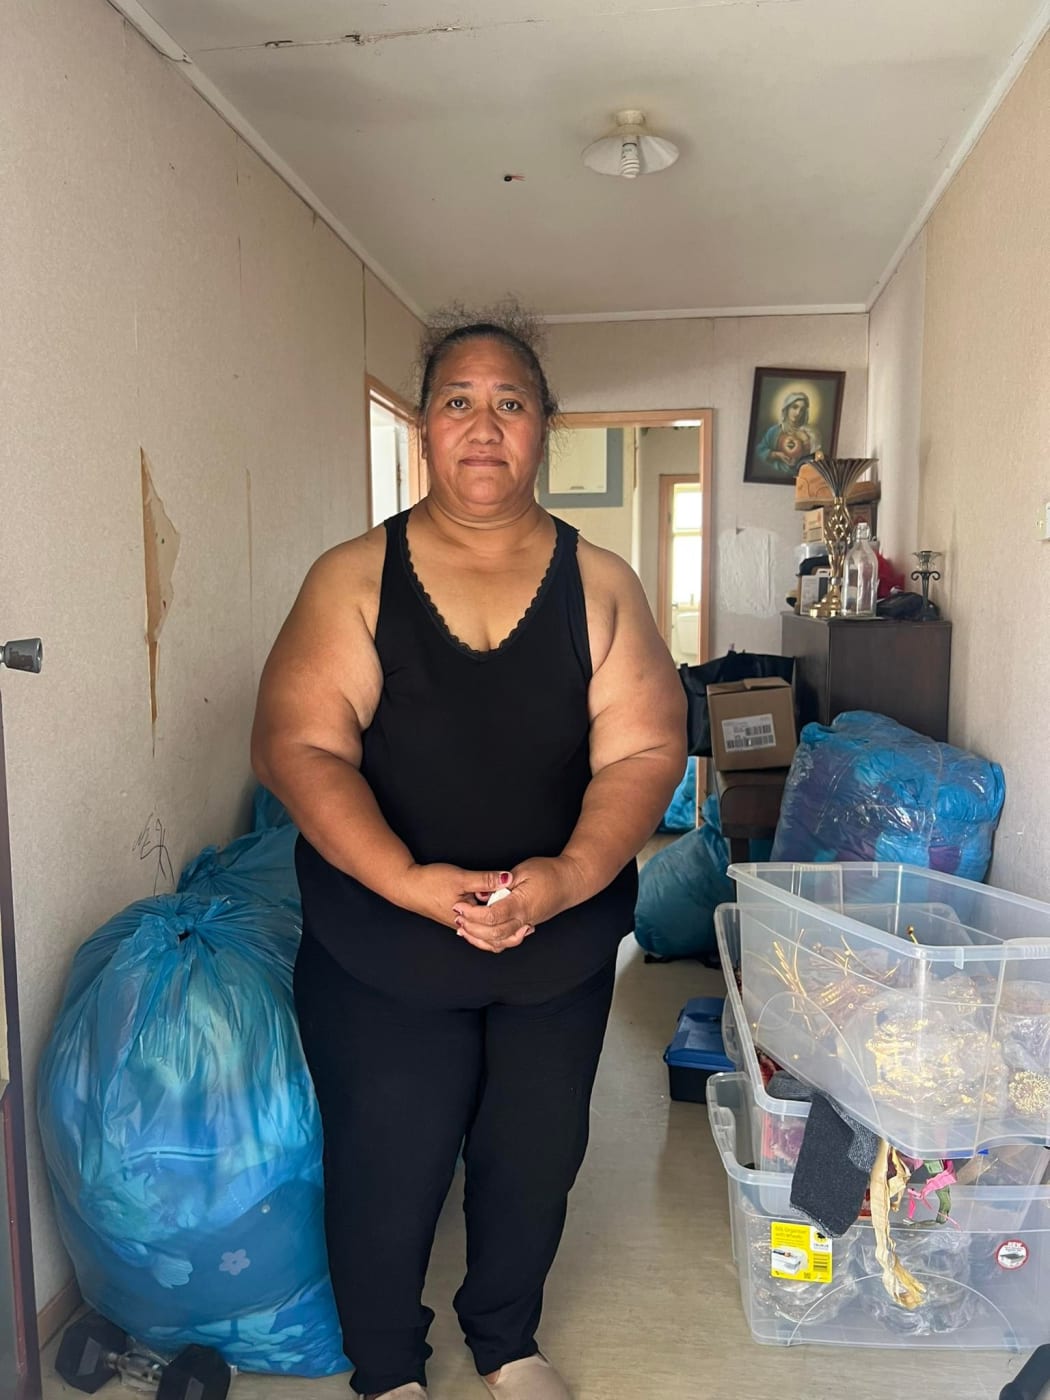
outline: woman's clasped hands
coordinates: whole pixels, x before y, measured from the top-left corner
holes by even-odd
[[[588,897],[582,873],[574,860],[564,855],[560,857],[537,857],[521,863],[508,872],[501,872],[500,889],[510,892],[489,904],[490,894],[480,893],[472,900],[459,900],[453,908],[457,932],[473,946],[484,952],[499,953],[518,946],[542,924]]]
[[[449,864],[417,865],[411,868],[408,884],[411,895],[404,901],[405,907],[450,927],[475,948],[488,953],[500,953],[521,945],[540,925],[584,900],[587,896],[583,874],[571,856],[539,857],[526,860],[508,871],[471,872]],[[490,905],[489,901],[498,890],[501,897]]]

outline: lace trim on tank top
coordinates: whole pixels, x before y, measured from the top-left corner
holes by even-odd
[[[555,544],[546,570],[535,594],[525,611],[511,631],[495,648],[484,650],[474,649],[461,640],[450,628],[416,573],[407,536],[407,517],[400,525],[400,544],[402,559],[411,584],[435,626],[450,645],[473,659],[484,660],[502,653],[518,638],[539,607],[548,591],[563,550],[563,535],[556,525]]]

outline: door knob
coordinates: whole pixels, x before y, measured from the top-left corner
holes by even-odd
[[[41,638],[33,638],[8,642],[0,647],[0,666],[7,666],[9,669],[37,673],[41,672],[43,661],[43,650]]]

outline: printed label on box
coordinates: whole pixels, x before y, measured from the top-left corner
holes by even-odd
[[[763,714],[722,720],[722,727],[724,747],[727,753],[773,748],[777,746],[776,733],[772,714]]]
[[[815,1227],[795,1222],[771,1222],[771,1277],[799,1282],[831,1283],[833,1274],[832,1242]]]

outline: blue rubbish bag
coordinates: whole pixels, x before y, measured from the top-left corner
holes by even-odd
[[[241,837],[221,849],[213,845],[200,852],[183,870],[178,886],[179,892],[192,892],[207,898],[230,897],[236,899],[283,905],[295,910],[301,907],[300,894],[294,866],[294,852],[298,831],[293,825],[288,824],[258,830]]]
[[[882,715],[861,711],[841,713],[830,726],[805,725],[785,789],[772,855],[773,861],[907,863],[981,882],[986,876],[1005,795],[1004,771],[998,764],[919,734]]]
[[[253,795],[252,806],[252,820],[251,831],[256,832],[269,828],[290,825],[292,821],[290,814],[278,798],[262,785],[258,785]]]
[[[192,1343],[215,1346],[228,1362],[244,1370],[316,1377],[347,1369],[328,1275],[323,1226],[322,1129],[294,1015],[291,982],[301,925],[292,909],[175,893],[141,901],[110,920],[78,950],[54,1032],[41,1059],[37,1112],[61,1233],[86,1301],[141,1342],[167,1356]]]
[[[689,756],[684,777],[675,792],[658,828],[660,832],[668,833],[693,831],[696,827],[696,810],[697,758]]]
[[[736,888],[726,873],[729,861],[728,844],[721,833],[717,797],[711,795],[702,810],[703,826],[688,832],[645,863],[639,875],[639,891],[635,914],[635,938],[647,952],[658,958],[705,957],[715,951],[714,913],[719,904],[733,902]]]

